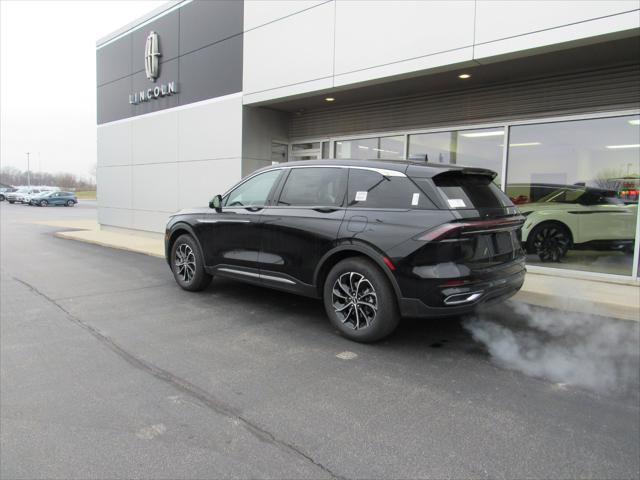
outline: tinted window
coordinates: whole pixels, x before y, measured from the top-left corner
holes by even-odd
[[[282,170],[274,170],[257,175],[244,183],[227,195],[223,206],[236,207],[259,206],[264,206],[268,198],[270,192],[274,184]]]
[[[490,176],[484,175],[465,174],[456,172],[449,172],[447,173],[438,175],[433,178],[434,183],[447,199],[450,208],[498,208],[512,205],[512,203],[506,196],[493,182]]]
[[[294,168],[291,172],[288,177],[277,205],[286,206],[342,206],[345,193],[347,170],[339,168]]]
[[[370,170],[350,169],[348,203],[349,207],[370,208],[426,209],[431,209],[435,207],[421,189],[409,178],[396,176],[386,177],[379,173]]]

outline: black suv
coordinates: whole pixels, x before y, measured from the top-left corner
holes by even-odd
[[[496,174],[489,170],[456,166],[406,162],[324,160],[285,163],[256,171],[224,194],[215,196],[207,209],[185,210],[172,215],[167,225],[165,239],[165,254],[177,282],[183,289],[195,291],[206,288],[213,275],[230,278],[322,299],[330,320],[342,334],[353,340],[367,342],[384,338],[396,328],[400,317],[437,317],[469,313],[482,302],[506,298],[520,290],[525,276],[524,256],[519,236],[524,219],[509,199],[492,181]]]

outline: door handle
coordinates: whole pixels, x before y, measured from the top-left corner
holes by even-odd
[[[330,213],[334,212],[338,210],[338,208],[326,207],[315,207],[317,208],[313,208],[313,210],[322,213]]]
[[[245,210],[252,212],[257,212],[263,209],[263,207],[245,207]]]

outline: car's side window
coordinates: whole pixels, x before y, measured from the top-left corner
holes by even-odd
[[[413,181],[406,177],[392,176],[387,177],[375,171],[351,168],[349,172],[348,206],[352,208],[380,208],[409,209],[432,209],[436,207],[425,194]]]
[[[281,206],[342,206],[346,192],[347,170],[342,168],[305,167],[303,168],[293,168],[287,179],[277,204]]]
[[[280,169],[266,172],[258,175],[243,183],[227,195],[224,201],[224,206],[231,207],[265,206],[270,192],[281,173]]]

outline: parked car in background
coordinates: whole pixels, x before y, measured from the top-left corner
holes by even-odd
[[[637,217],[637,204],[626,204],[618,196],[616,191],[582,186],[568,185],[558,187],[535,202],[518,205],[519,210],[526,218],[522,231],[522,240],[529,254],[537,254],[541,261],[559,262],[569,249],[612,250],[633,251]]]
[[[496,173],[485,169],[407,162],[327,160],[296,162],[267,167],[244,179],[227,193],[213,198],[208,209],[185,210],[172,215],[167,225],[165,237],[165,255],[180,288],[192,291],[206,289],[213,275],[235,279],[294,293],[323,299],[327,315],[336,329],[351,340],[369,342],[383,338],[394,330],[401,317],[439,317],[470,313],[484,302],[504,300],[521,289],[525,274],[524,255],[518,235],[524,219],[510,200],[493,182]]]
[[[6,198],[6,194],[8,193],[15,192],[16,190],[16,188],[12,187],[0,187],[0,201],[4,201]]]
[[[5,195],[8,202],[12,204],[15,203],[23,203],[26,196],[30,196],[34,194],[40,193],[40,189],[29,187],[21,187],[12,192],[8,193]]]
[[[51,191],[40,191],[42,192],[31,194],[33,195],[25,195],[24,199],[26,204],[27,203],[30,205],[36,205],[39,203],[39,199],[52,193]]]
[[[60,191],[55,192],[48,192],[44,194],[33,199],[32,204],[43,207],[49,206],[62,205],[69,207],[72,207],[79,202],[78,201],[77,197],[74,193],[70,192]]]

